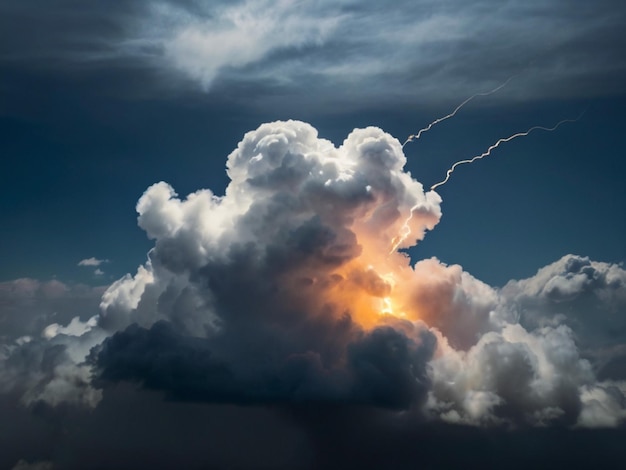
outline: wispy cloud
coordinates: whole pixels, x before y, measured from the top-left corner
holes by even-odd
[[[93,267],[97,267],[104,263],[106,263],[110,261],[107,259],[98,259],[94,257],[90,257],[79,261],[78,266]]]
[[[221,71],[228,68],[239,69],[248,65],[260,62],[273,52],[293,48],[300,49],[307,46],[321,45],[327,41],[340,21],[340,17],[333,15],[306,14],[308,2],[283,0],[278,2],[258,1],[248,1],[231,7],[219,8],[210,16],[189,18],[177,26],[174,35],[170,38],[164,38],[165,56],[174,66],[200,82],[205,88],[209,88],[214,80]]]
[[[295,0],[197,3],[171,0],[140,6],[121,1],[113,8],[103,3],[62,16],[64,28],[51,20],[60,10],[55,6],[54,15],[43,1],[39,8],[21,9],[18,2],[10,1],[0,8],[0,33],[13,48],[0,47],[0,60],[15,65],[28,59],[29,66],[48,67],[88,63],[93,71],[114,62],[122,69],[135,71],[138,66],[155,71],[170,87],[188,86],[194,82],[199,90],[210,91],[243,84],[261,89],[278,87],[284,93],[297,94],[302,101],[315,90],[316,101],[341,98],[358,107],[365,99],[411,99],[415,102],[442,99],[457,100],[493,86],[516,73],[524,72],[524,81],[494,99],[507,99],[598,95],[623,91],[626,63],[623,53],[626,43],[622,30],[626,15],[622,1],[608,0],[574,5],[564,0],[502,3],[494,0],[438,2],[431,0],[389,2],[307,2]],[[40,29],[35,39],[9,23],[17,14],[26,17]]]

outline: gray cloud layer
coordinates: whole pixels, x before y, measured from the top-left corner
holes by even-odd
[[[154,80],[170,84],[195,82],[199,89],[223,91],[239,84],[265,91],[262,100],[271,100],[277,93],[281,96],[315,90],[318,103],[320,96],[358,107],[365,101],[376,102],[411,98],[413,103],[437,99],[457,100],[491,87],[520,72],[525,77],[505,95],[507,99],[526,98],[585,97],[623,92],[626,64],[623,52],[626,46],[622,29],[626,16],[623,2],[616,0],[571,3],[563,0],[515,2],[482,1],[469,3],[459,0],[440,2],[431,0],[391,2],[317,2],[248,0],[234,3],[175,1],[145,2],[133,1],[117,2],[113,8],[108,2],[96,1],[78,5],[72,2],[57,2],[53,8],[46,1],[37,7],[16,1],[3,2],[0,12],[0,65],[60,71],[80,76],[112,66],[131,74],[139,68],[151,71]]]

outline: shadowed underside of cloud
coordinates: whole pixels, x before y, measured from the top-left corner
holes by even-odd
[[[134,325],[106,340],[97,357],[97,364],[103,370],[99,377],[103,381],[137,381],[151,389],[165,391],[170,398],[187,401],[201,401],[217,403],[256,404],[323,403],[369,405],[404,409],[424,398],[428,385],[426,365],[432,354],[434,339],[425,332],[423,344],[417,345],[392,328],[380,328],[348,345],[348,364],[343,367],[327,370],[316,353],[310,352],[289,356],[280,364],[273,365],[267,370],[256,370],[243,376],[236,375],[230,364],[213,359],[210,340],[183,336],[174,332],[168,323],[159,322],[147,330]]]
[[[300,121],[267,123],[247,134],[228,158],[227,169],[231,182],[221,197],[204,188],[182,199],[163,181],[148,188],[137,204],[139,225],[155,243],[142,267],[112,284],[101,296],[99,315],[92,315],[90,303],[81,314],[65,313],[60,317],[40,312],[58,298],[71,298],[66,285],[23,280],[2,284],[3,320],[8,326],[0,350],[1,398],[14,406],[16,401],[45,413],[83,413],[81,407],[100,409],[128,381],[138,386],[137,394],[162,393],[174,403],[264,406],[313,429],[316,421],[305,409],[355,413],[368,423],[382,422],[389,433],[399,425],[409,435],[419,435],[414,426],[449,422],[461,427],[618,427],[626,417],[626,386],[623,367],[626,296],[626,273],[622,267],[569,254],[533,276],[495,290],[455,265],[445,265],[433,257],[411,265],[408,256],[393,249],[401,233],[400,248],[416,244],[435,227],[441,216],[441,198],[404,171],[405,158],[399,141],[377,128],[355,129],[339,147],[317,136],[316,129]],[[92,301],[92,290],[82,293]]]

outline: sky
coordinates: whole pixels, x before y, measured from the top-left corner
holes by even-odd
[[[342,1],[76,1],[4,0],[0,5],[0,300],[0,416],[9,424],[0,430],[0,467],[14,469],[133,468],[458,468],[471,462],[486,467],[603,466],[622,458],[626,407],[626,201],[623,137],[626,133],[626,8],[620,0],[503,2],[494,0]],[[457,166],[441,186],[454,163],[487,153],[481,160]]]

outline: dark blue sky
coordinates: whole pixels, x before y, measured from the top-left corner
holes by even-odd
[[[626,132],[626,3],[622,0],[375,0],[156,0],[3,0],[0,4],[0,417],[10,426],[0,426],[0,467],[16,470],[106,468],[419,468],[556,468],[601,468],[623,461],[626,414],[626,202],[624,143]],[[275,120],[302,119],[337,146],[356,128],[376,125],[402,142],[476,93],[483,94],[505,83],[497,92],[476,99],[405,147],[406,169],[427,189],[444,178],[453,163],[481,154],[500,138],[582,116],[549,132],[538,130],[500,146],[487,158],[458,168],[438,191],[443,200],[441,222],[409,253],[414,261],[437,257],[408,271],[395,253],[378,256],[380,247],[392,242],[387,229],[408,227],[398,215],[420,206],[412,223],[419,229],[439,218],[438,198],[425,197],[394,165],[401,160],[395,141],[374,130],[353,134],[341,166],[303,124],[270,125],[250,135],[229,164],[237,183],[219,204],[205,192],[188,204],[169,199],[169,186],[157,185],[142,200],[142,224],[158,241],[150,240],[138,226],[136,204],[150,185],[165,180],[181,197],[206,187],[221,196],[228,184],[226,161],[246,133]]]

